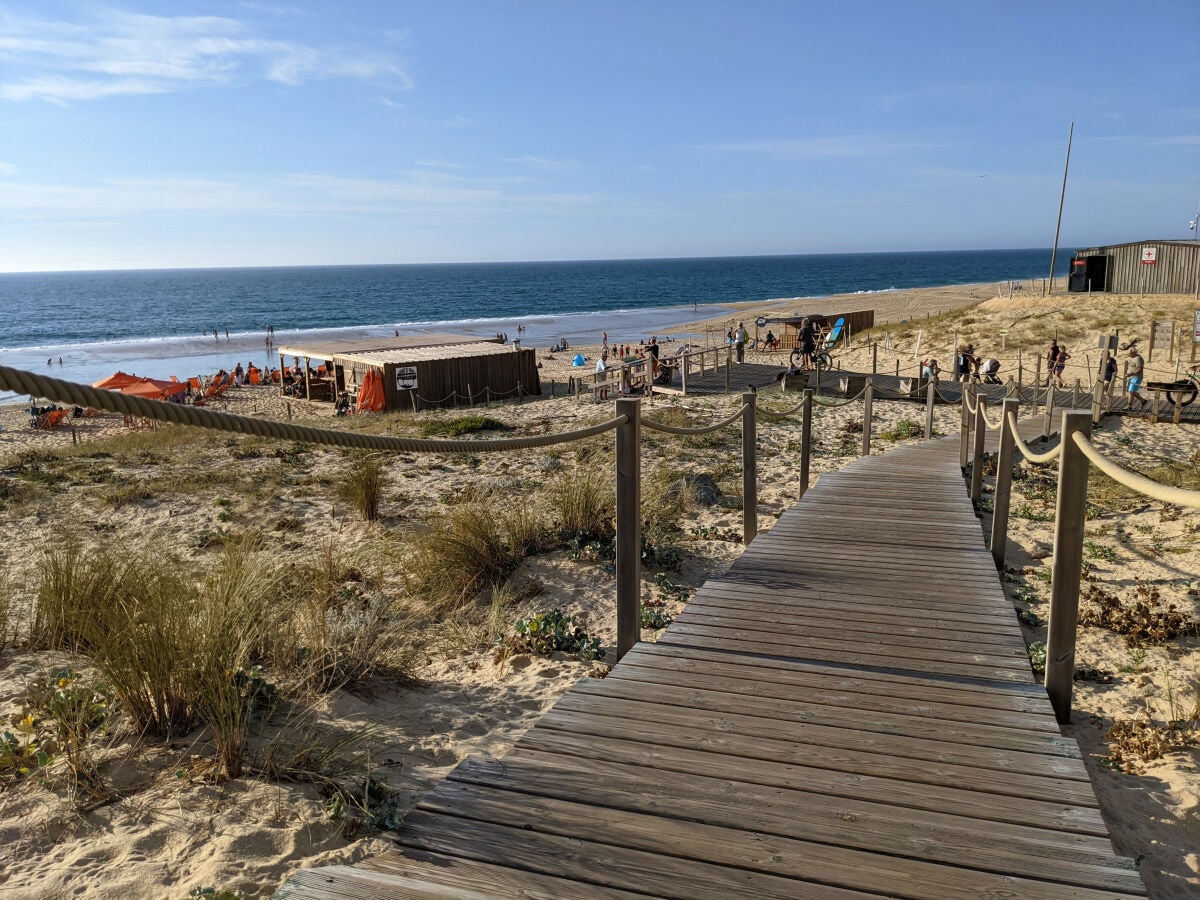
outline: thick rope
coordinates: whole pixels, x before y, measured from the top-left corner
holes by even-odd
[[[1102,472],[1121,484],[1154,499],[1174,505],[1200,508],[1200,491],[1185,489],[1161,484],[1138,473],[1124,469],[1101,454],[1088,438],[1079,432],[1073,432],[1072,437],[1082,453]]]
[[[802,410],[804,406],[804,400],[800,403],[786,411],[777,411],[766,408],[756,404],[756,416],[761,419],[782,420]]]
[[[840,401],[827,401],[817,397],[814,398],[817,404],[827,408],[837,408],[848,405],[857,401],[865,396],[866,388],[864,387],[858,394],[853,397]]]
[[[978,403],[968,385],[964,385],[962,393],[962,402],[966,405],[969,415],[974,416],[976,415]]]
[[[669,425],[646,418],[642,418],[642,424],[646,429],[684,436],[700,436],[715,432],[739,420],[749,404],[745,404],[727,418],[711,425],[697,428],[687,428]]]
[[[1010,412],[1005,420],[1013,436],[1015,445],[1028,462],[1035,464],[1044,464],[1056,460],[1061,455],[1061,443],[1051,450],[1041,454],[1035,453],[1019,435],[1016,414]]]
[[[127,415],[196,427],[299,442],[392,452],[449,454],[511,451],[552,446],[595,436],[614,429],[626,420],[623,416],[595,425],[565,433],[492,440],[444,440],[412,439],[323,429],[270,420],[228,414],[180,404],[163,402],[90,387],[7,367],[0,366],[0,389],[46,398],[67,405],[96,408]]]
[[[986,409],[984,409],[982,417],[987,430],[992,431],[1001,429],[1004,425],[1003,416],[994,421],[987,416]]]

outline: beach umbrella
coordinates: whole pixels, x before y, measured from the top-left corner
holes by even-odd
[[[360,414],[366,412],[382,412],[386,407],[386,403],[382,379],[376,369],[370,368],[365,375],[359,389],[355,413]]]
[[[131,395],[145,397],[151,399],[163,399],[171,397],[186,390],[186,384],[163,381],[148,378],[144,378],[120,388],[120,392]]]
[[[135,375],[125,373],[121,371],[117,371],[116,373],[92,384],[92,387],[99,389],[114,390],[119,390],[125,387],[139,382],[144,380]]]

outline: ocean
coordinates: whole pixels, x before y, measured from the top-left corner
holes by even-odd
[[[719,315],[723,304],[956,284],[1046,277],[1050,249],[1031,249],[604,261],[291,267],[0,274],[0,363],[89,384],[119,369],[150,377],[185,377],[252,360],[265,365],[277,359],[266,348],[267,327],[273,328],[274,344],[443,332],[515,337],[520,324],[526,346],[548,345],[563,337],[574,343],[598,343],[602,329],[623,340],[664,332],[695,318]],[[1061,275],[1070,254],[1062,254]]]

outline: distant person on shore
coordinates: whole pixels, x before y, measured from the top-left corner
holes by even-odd
[[[1130,409],[1143,407],[1148,402],[1139,393],[1143,382],[1144,372],[1144,359],[1138,351],[1137,346],[1130,346],[1129,351],[1128,381],[1127,386],[1129,405]],[[1137,407],[1134,406],[1136,400]]]
[[[739,322],[734,337],[734,344],[737,362],[740,364],[744,362],[744,355],[745,347],[749,336],[743,322]]]
[[[225,337],[227,341],[230,339],[229,330],[225,328]]]

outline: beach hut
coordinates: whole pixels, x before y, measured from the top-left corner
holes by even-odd
[[[1135,294],[1192,293],[1200,287],[1200,241],[1164,240],[1147,240],[1078,250],[1073,254],[1068,281],[1068,291],[1077,293],[1104,292]]]
[[[833,313],[812,312],[777,318],[768,318],[764,324],[782,326],[779,338],[780,349],[790,350],[797,344],[800,329],[805,318],[809,319],[814,326],[824,331],[831,331],[839,320],[842,320],[842,325],[837,334],[836,340],[844,340],[848,342],[853,335],[869,329],[874,326],[874,310],[862,310],[853,312]]]
[[[464,335],[432,334],[409,337],[291,345],[278,348],[281,370],[293,362],[292,391],[308,399],[335,403],[343,393],[357,397],[368,373],[374,371],[380,379],[386,410],[448,407],[541,393],[535,350],[519,347],[519,342],[507,343]]]

